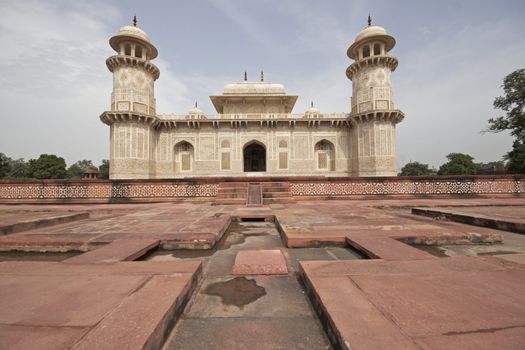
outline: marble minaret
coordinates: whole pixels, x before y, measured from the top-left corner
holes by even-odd
[[[355,175],[360,176],[395,176],[397,172],[396,159],[396,134],[395,125],[403,119],[404,115],[394,104],[392,85],[392,73],[398,65],[398,60],[388,54],[395,44],[395,39],[386,33],[384,27],[372,26],[370,16],[368,26],[357,35],[355,41],[349,48],[347,52],[348,57],[355,61],[346,69],[346,75],[352,82],[351,112],[352,128],[351,146],[352,152],[350,161]]]
[[[154,156],[155,136],[153,125],[156,120],[156,106],[154,90],[154,84],[160,74],[159,69],[149,61],[157,57],[157,50],[151,43],[145,32],[136,25],[136,18],[134,18],[133,26],[123,26],[119,32],[108,41],[117,54],[106,59],[107,68],[113,73],[113,90],[111,96],[111,109],[101,117],[102,121],[110,126],[110,178],[117,179],[147,178],[152,176],[155,170]]]

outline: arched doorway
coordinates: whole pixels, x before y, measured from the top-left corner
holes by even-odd
[[[252,142],[244,147],[243,153],[244,165],[244,172],[266,172],[266,151],[265,147],[261,144],[256,142]]]
[[[194,153],[194,148],[189,142],[185,141],[181,141],[175,145],[174,150],[174,167],[175,173],[191,172],[193,167]]]
[[[314,151],[316,156],[317,162],[317,170],[330,171],[335,171],[335,152],[334,145],[330,141],[323,139],[315,144]]]

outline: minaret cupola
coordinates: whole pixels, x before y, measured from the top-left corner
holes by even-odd
[[[133,21],[133,26],[127,26],[121,27],[118,33],[109,40],[110,45],[118,54],[144,60],[151,60],[157,57],[158,53],[157,49],[151,43],[147,34],[142,29],[137,26],[137,20],[135,15]]]
[[[108,68],[113,74],[113,91],[111,103],[111,111],[127,111],[136,112],[149,115],[156,115],[156,103],[154,93],[154,82],[160,77],[160,71],[150,60],[154,59],[158,54],[157,50],[150,40],[147,34],[137,26],[136,17],[134,17],[133,26],[125,26],[121,28],[116,35],[109,39],[110,46],[118,53],[105,61]]]

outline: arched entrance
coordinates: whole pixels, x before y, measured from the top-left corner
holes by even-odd
[[[191,172],[192,171],[194,156],[194,148],[189,142],[185,141],[181,141],[174,146],[174,170],[176,174],[187,172]]]
[[[243,153],[244,165],[244,172],[266,172],[266,151],[265,147],[261,144],[256,142],[252,142],[244,147]]]
[[[315,154],[317,159],[317,170],[331,171],[335,171],[335,154],[334,145],[330,141],[323,139],[315,144],[314,149]]]

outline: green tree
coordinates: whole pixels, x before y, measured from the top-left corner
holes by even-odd
[[[432,175],[433,171],[429,168],[428,164],[424,164],[416,161],[412,162],[410,162],[404,165],[401,171],[400,175],[403,176],[425,176]]]
[[[519,173],[525,173],[525,143],[516,140],[513,144],[513,149],[504,157],[508,160],[507,164],[507,168],[508,172],[516,174]]]
[[[29,178],[30,176],[30,172],[28,163],[22,158],[14,160],[10,160],[10,170],[6,178],[10,179],[14,179]]]
[[[98,167],[99,171],[99,178],[104,179],[108,179],[109,177],[109,160],[104,160],[106,159],[102,160],[102,164]]]
[[[477,175],[478,174],[504,174],[506,173],[505,162],[503,161],[491,161],[493,162],[483,163],[478,163]]]
[[[525,69],[518,69],[505,77],[502,85],[505,95],[498,97],[494,100],[493,106],[504,111],[507,115],[489,119],[489,124],[488,131],[497,133],[502,131],[509,130],[511,135],[515,137],[512,150],[506,154],[504,158],[508,161],[507,166],[508,170],[513,173],[525,173],[524,159],[525,145]]]
[[[468,154],[456,153],[451,153],[447,156],[448,162],[441,165],[438,171],[438,175],[471,175],[475,174],[478,167],[478,165],[473,162],[474,158]]]
[[[41,154],[38,159],[31,159],[29,162],[29,168],[30,174],[33,178],[42,179],[61,179],[65,178],[66,174],[66,164],[64,159],[55,155]]]
[[[73,164],[67,169],[66,174],[67,172],[66,177],[69,178],[82,178],[83,174],[83,170],[89,166],[92,166],[93,164],[91,160],[80,160]]]
[[[7,176],[10,170],[10,166],[11,158],[7,157],[4,153],[0,153],[0,179],[1,179]]]

